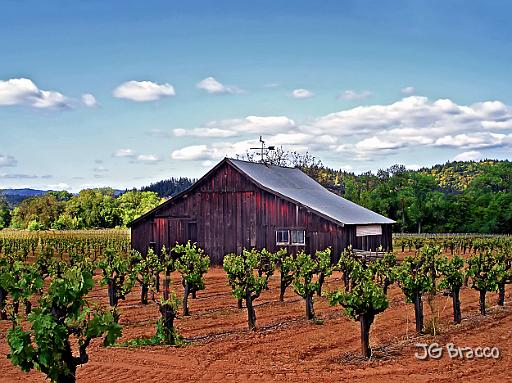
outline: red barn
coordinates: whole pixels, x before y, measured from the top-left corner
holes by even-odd
[[[221,264],[224,255],[234,252],[239,254],[243,248],[265,248],[271,251],[284,247],[290,252],[304,250],[311,253],[331,247],[336,258],[347,246],[352,245],[355,249],[376,250],[381,246],[385,251],[392,248],[392,225],[394,221],[356,204],[330,192],[298,169],[249,162],[225,158],[193,185],[156,208],[130,223],[132,248],[144,253],[151,246],[158,250],[164,245],[168,248],[188,240],[195,242],[209,254],[213,264]]]

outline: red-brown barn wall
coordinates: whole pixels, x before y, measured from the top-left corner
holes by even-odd
[[[385,248],[391,248],[391,225],[383,225],[383,236],[370,236],[367,243],[355,236],[355,226],[343,226],[337,225],[304,208],[259,188],[230,165],[226,163],[194,190],[132,226],[132,248],[145,253],[150,243],[154,241],[156,249],[160,249],[164,245],[168,248],[179,242],[186,242],[190,237],[188,232],[193,224],[197,224],[197,242],[211,258],[213,264],[221,264],[224,255],[234,251],[238,253],[244,248],[266,248],[275,252],[275,230],[279,228],[300,228],[306,231],[306,250],[310,252],[331,247],[334,261],[338,258],[339,253],[351,243],[356,248],[376,249],[381,245]],[[305,247],[289,246],[289,252],[294,252]]]

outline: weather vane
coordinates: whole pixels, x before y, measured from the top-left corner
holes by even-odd
[[[252,150],[259,150],[260,152],[261,159],[260,160],[261,163],[264,163],[264,158],[265,154],[269,151],[273,151],[275,150],[275,146],[271,146],[265,147],[265,142],[262,138],[262,136],[259,137],[259,142],[261,143],[261,147],[254,147],[249,149]]]

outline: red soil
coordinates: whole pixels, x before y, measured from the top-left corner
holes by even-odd
[[[180,333],[191,342],[183,347],[102,348],[99,341],[92,344],[89,351],[90,362],[78,369],[77,382],[161,382],[165,381],[188,382],[258,382],[275,381],[298,382],[357,382],[412,381],[416,382],[489,381],[512,381],[512,295],[507,291],[505,308],[494,306],[498,295],[488,293],[489,315],[482,318],[478,313],[478,293],[470,289],[464,289],[461,294],[463,321],[458,327],[451,324],[452,307],[450,298],[440,295],[436,300],[436,309],[440,314],[440,335],[417,337],[414,333],[414,318],[413,305],[405,303],[401,291],[395,285],[389,290],[390,308],[376,318],[370,335],[375,357],[370,362],[360,359],[360,339],[359,324],[345,316],[341,307],[329,307],[323,297],[315,300],[315,311],[320,321],[313,323],[304,319],[304,303],[289,287],[284,302],[278,302],[278,275],[272,278],[270,287],[256,302],[257,332],[247,331],[246,312],[236,308],[236,300],[231,296],[224,271],[217,268],[208,273],[206,279],[207,289],[198,293],[197,299],[190,299],[191,317],[179,319],[175,322]],[[123,340],[153,335],[159,314],[155,304],[144,306],[138,302],[138,287],[120,305],[122,310]],[[417,342],[426,343],[437,342],[442,346],[451,342],[458,346],[497,346],[501,352],[500,360],[466,360],[450,359],[446,354],[439,360],[419,361],[414,356]],[[10,324],[4,321],[0,326],[0,382],[44,382],[44,375],[35,371],[25,374],[6,359],[8,348],[5,337]],[[106,290],[98,288],[91,293],[95,300],[106,303]],[[340,274],[336,274],[328,281],[326,289],[341,285]],[[430,312],[429,306],[425,305],[426,323]],[[174,282],[178,292],[182,293],[181,284]]]

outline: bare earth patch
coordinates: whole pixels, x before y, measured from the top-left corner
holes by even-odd
[[[359,323],[351,320],[344,315],[341,307],[330,308],[324,298],[315,298],[315,312],[321,320],[315,323],[306,321],[304,304],[290,288],[283,303],[278,301],[279,275],[272,277],[270,287],[255,303],[258,331],[252,332],[247,331],[246,312],[236,308],[236,300],[231,296],[224,271],[215,267],[206,276],[206,290],[198,293],[197,299],[190,300],[191,317],[180,318],[175,322],[179,331],[191,344],[183,347],[102,348],[98,342],[90,347],[90,362],[78,369],[78,382],[160,382],[164,381],[187,382],[257,382],[274,381],[297,382],[399,382],[412,381],[416,382],[491,381],[501,382],[512,381],[512,318],[511,293],[507,291],[505,308],[495,306],[498,294],[488,294],[489,316],[481,317],[478,313],[478,293],[466,287],[461,293],[463,321],[458,327],[451,324],[452,313],[451,298],[440,295],[436,300],[436,310],[440,315],[440,334],[418,337],[414,333],[414,312],[412,304],[406,304],[399,288],[394,286],[389,290],[390,308],[377,317],[372,329],[371,342],[375,354],[371,361],[365,361],[360,356],[360,343]],[[154,304],[140,305],[137,287],[120,306],[122,310],[121,322],[124,327],[121,341],[154,334],[158,311]],[[450,359],[446,354],[439,360],[419,361],[414,356],[416,342],[429,343],[435,341],[442,346],[451,342],[458,346],[497,346],[502,353],[499,360],[468,360]],[[10,323],[3,321],[0,325],[0,382],[44,382],[44,375],[38,372],[24,373],[7,360],[8,347],[5,339]],[[97,288],[91,293],[94,299],[106,304],[106,290]],[[328,282],[326,289],[341,285],[340,275],[336,274]],[[182,295],[182,288],[178,280],[178,275],[174,275],[176,289]],[[430,314],[429,306],[425,304],[426,323]]]

